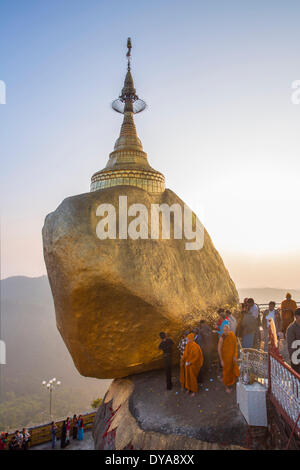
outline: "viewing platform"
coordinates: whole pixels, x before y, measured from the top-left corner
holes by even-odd
[[[94,419],[96,414],[96,410],[85,413],[81,413],[84,421],[84,437],[83,441],[75,440],[73,442],[72,436],[70,431],[70,444],[63,449],[60,448],[60,444],[61,430],[63,422],[65,418],[54,421],[57,427],[57,440],[55,450],[85,450],[94,448],[93,440],[91,431],[93,427]],[[27,428],[31,435],[31,441],[29,445],[29,449],[36,450],[47,450],[51,449],[51,443],[52,439],[51,430],[51,422]],[[9,433],[8,439],[10,440],[13,437],[14,433]]]

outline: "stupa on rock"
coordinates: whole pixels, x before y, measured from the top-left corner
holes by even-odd
[[[92,177],[91,182],[91,191],[108,188],[119,185],[129,185],[141,188],[151,193],[162,193],[165,189],[165,181],[164,176],[149,165],[147,155],[143,150],[141,141],[138,137],[134,121],[134,114],[138,113],[144,110],[147,104],[137,96],[132,76],[130,63],[131,55],[131,41],[129,37],[127,45],[128,49],[127,56],[128,61],[127,72],[121,94],[119,98],[113,102],[112,106],[115,111],[124,114],[124,118],[121,128],[120,135],[115,144],[114,150],[109,156],[109,161],[104,169],[95,173]]]

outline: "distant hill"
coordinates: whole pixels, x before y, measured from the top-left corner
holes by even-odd
[[[300,302],[300,290],[286,289],[264,288],[242,288],[238,290],[241,302],[246,297],[254,299],[256,303],[268,303],[271,301],[280,302],[285,299],[286,293],[289,292],[291,293],[293,299]]]
[[[7,364],[1,367],[2,378],[1,385],[0,418],[0,427],[28,425],[28,421],[35,423],[47,416],[49,393],[40,386],[42,381],[55,377],[63,382],[61,389],[55,392],[54,403],[54,411],[58,417],[68,414],[86,411],[91,408],[90,404],[95,398],[103,397],[111,380],[101,380],[82,377],[74,366],[72,359],[56,327],[53,301],[47,276],[32,278],[20,276],[16,276],[1,281],[2,339],[6,342],[7,354]],[[22,409],[27,411],[25,417],[22,413]]]

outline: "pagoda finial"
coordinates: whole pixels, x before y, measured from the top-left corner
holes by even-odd
[[[113,101],[112,108],[116,111],[123,114],[128,111],[135,114],[141,112],[146,108],[146,104],[143,100],[139,99],[138,95],[136,94],[136,90],[134,86],[134,83],[131,72],[131,53],[132,45],[130,36],[127,40],[127,51],[126,55],[128,63],[127,64],[127,71],[124,83],[121,94],[117,100]]]
[[[112,108],[116,111],[124,115],[119,136],[115,143],[114,150],[110,154],[106,167],[102,170],[97,172],[92,176],[91,183],[91,191],[96,191],[100,189],[111,188],[112,186],[123,185],[136,186],[152,193],[159,193],[164,191],[165,187],[165,183],[164,176],[149,165],[147,155],[143,150],[142,142],[138,137],[134,121],[134,114],[141,112],[146,108],[146,103],[137,96],[136,91],[131,73],[131,52],[132,46],[131,39],[127,38],[127,71],[123,87],[119,98],[112,103]]]
[[[128,62],[128,71],[130,71],[130,67],[131,53],[132,46],[131,42],[131,38],[129,37],[127,41],[127,48],[128,50],[126,55]]]

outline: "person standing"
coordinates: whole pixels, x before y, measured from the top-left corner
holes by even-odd
[[[247,298],[247,309],[251,315],[253,315],[254,318],[259,318],[259,308],[257,304],[255,303],[253,298],[249,298],[248,300]]]
[[[198,345],[199,343],[198,344],[199,336],[199,329],[200,328],[196,327],[192,329],[192,333],[194,334],[194,340]]]
[[[78,422],[78,440],[83,440],[84,434],[84,423],[82,415],[79,415]]]
[[[171,390],[172,388],[172,352],[174,343],[172,339],[168,337],[167,336],[165,332],[161,332],[159,336],[160,336],[161,340],[162,340],[159,346],[159,349],[163,352],[163,356],[164,366],[166,377],[166,386],[167,390]]]
[[[247,301],[248,303],[248,298],[244,298],[243,302],[241,304],[241,310],[244,311],[248,309],[248,305]]]
[[[221,308],[218,312],[220,318],[217,324],[217,332],[220,338],[221,334],[222,336],[223,330],[225,325],[229,325],[229,321],[226,315],[224,310],[222,309]]]
[[[240,372],[237,361],[237,340],[235,334],[230,330],[229,325],[225,325],[223,333],[220,337],[218,345],[218,352],[222,368],[223,368],[223,380],[227,394],[233,392],[229,387],[233,386],[240,374]]]
[[[180,359],[183,356],[187,342],[187,337],[189,333],[189,331],[185,331],[183,337],[180,341],[178,345],[179,352],[180,354]]]
[[[221,325],[224,320],[224,317],[227,321],[229,319],[226,316],[224,308],[219,308],[217,311],[217,313],[219,317],[219,318],[215,326],[215,328],[220,329]],[[225,318],[224,316],[225,314]]]
[[[71,427],[70,419],[71,418],[67,417],[66,424],[66,444],[67,446],[70,442],[70,425]]]
[[[25,428],[24,427],[22,433],[23,437],[22,446],[23,450],[28,450],[29,443],[31,439],[31,435],[29,431]]]
[[[2,432],[0,439],[0,450],[5,450],[6,448],[7,440],[8,442],[7,435],[4,433],[6,432]]]
[[[237,321],[235,317],[232,314],[230,310],[226,310],[225,313],[227,317],[229,323],[230,329],[235,335],[236,333],[237,325]]]
[[[78,430],[77,423],[78,422],[76,414],[73,416],[72,425],[72,432],[73,440],[76,440],[77,438],[77,434]]]
[[[16,431],[12,438],[9,442],[9,450],[16,451],[16,450],[20,450],[20,445],[19,441],[17,437],[17,433]]]
[[[23,446],[23,436],[17,429],[16,433],[16,437],[18,444],[18,450],[22,450]]]
[[[206,324],[205,320],[201,320],[198,335],[197,343],[200,347],[202,351],[203,355],[203,364],[198,375],[198,382],[203,383],[209,370],[211,361],[211,357],[213,348],[213,336],[212,329]]]
[[[254,339],[257,326],[257,321],[249,311],[245,310],[243,311],[242,312],[242,318],[239,326],[237,331],[237,335],[241,338],[242,348],[253,348],[254,343]]]
[[[55,449],[56,440],[57,432],[57,427],[55,423],[54,424],[54,420],[51,424],[51,428],[52,444],[52,449]]]
[[[66,421],[63,421],[61,432],[61,447],[62,449],[66,447]]]
[[[21,450],[22,448],[22,436],[21,436],[19,431],[17,430],[16,430],[13,437],[12,438],[9,443],[9,450]]]
[[[180,381],[182,388],[192,393],[193,397],[198,391],[198,384],[197,380],[200,369],[203,364],[203,356],[201,348],[194,340],[194,334],[190,333],[187,337],[187,344],[185,350],[180,362]]]
[[[294,322],[289,325],[287,329],[287,334],[286,332],[288,350],[291,362],[291,367],[300,375],[300,308],[297,308],[295,312],[295,318]]]
[[[281,311],[282,331],[285,337],[286,335],[286,331],[288,327],[294,320],[294,314],[297,308],[297,306],[296,302],[292,299],[292,295],[289,293],[286,294],[286,299],[282,301],[281,306]]]
[[[247,303],[247,309],[250,314],[256,319],[256,328],[254,338],[253,347],[256,349],[260,349],[261,338],[260,335],[260,313],[258,305],[255,303],[253,298],[248,298]]]
[[[263,312],[262,325],[264,333],[264,351],[267,352],[268,350],[269,333],[270,321],[273,320],[275,326],[277,338],[278,340],[278,335],[281,330],[281,319],[279,310],[274,308],[276,305],[274,301],[269,302],[269,308]]]

